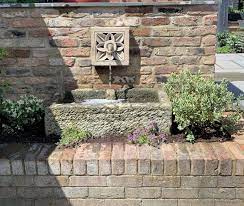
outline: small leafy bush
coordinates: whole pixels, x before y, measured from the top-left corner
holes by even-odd
[[[170,76],[166,84],[165,85],[165,89],[172,103],[173,109],[173,113],[175,117],[175,121],[178,125],[178,129],[185,132],[188,141],[193,142],[195,141],[195,135],[197,131],[208,127],[217,129],[223,132],[231,133],[234,129],[234,127],[237,123],[239,119],[239,113],[235,112],[228,115],[224,115],[224,112],[230,109],[233,105],[234,99],[234,95],[228,91],[227,86],[227,82],[223,81],[221,84],[217,84],[211,79],[207,79],[200,75],[200,73],[196,74],[192,74],[190,71],[186,70],[178,74],[174,73]]]
[[[144,144],[157,145],[161,143],[161,142],[165,142],[167,138],[167,135],[163,133],[160,132],[158,127],[156,123],[154,122],[152,122],[148,127],[144,128],[139,128],[129,134],[128,137],[129,142],[136,144],[142,145]]]
[[[240,53],[244,52],[244,34],[242,33],[237,33],[235,34],[226,32],[222,32],[217,34],[218,43],[217,52],[220,53]]]
[[[23,95],[25,96],[21,96],[19,100],[15,101],[16,100],[4,100],[3,103],[3,113],[4,123],[14,131],[22,131],[29,127],[42,121],[44,117],[44,108],[42,100],[39,99],[32,95]]]
[[[7,56],[7,52],[6,49],[2,48],[0,48],[0,60],[1,60],[5,57]]]
[[[82,141],[86,141],[87,139],[92,137],[91,133],[88,132],[77,128],[75,127],[67,127],[62,131],[61,138],[59,144],[62,145],[68,145],[76,143]]]

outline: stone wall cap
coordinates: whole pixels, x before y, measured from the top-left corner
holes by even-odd
[[[155,6],[176,5],[195,5],[208,4],[210,5],[217,4],[217,0],[190,0],[188,1],[181,1],[161,2],[120,2],[104,2],[84,3],[61,3],[63,2],[57,3],[2,3],[0,4],[0,8],[46,8],[65,7],[63,8],[70,7],[122,7],[149,6]]]

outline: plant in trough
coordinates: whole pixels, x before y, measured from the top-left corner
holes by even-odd
[[[151,122],[149,126],[145,128],[139,128],[131,132],[128,136],[129,143],[130,142],[136,144],[142,145],[144,144],[157,145],[161,143],[161,142],[165,142],[167,138],[167,136],[165,133],[161,133],[156,123],[155,122]]]
[[[82,130],[76,127],[67,127],[62,131],[61,138],[59,142],[60,145],[67,145],[74,144],[81,141],[86,141],[88,139],[92,137],[91,133],[87,131]]]
[[[178,129],[185,132],[187,140],[194,143],[196,137],[195,135],[207,128],[213,128],[219,131],[223,132],[223,134],[231,134],[236,126],[240,116],[238,112],[232,112],[226,115],[225,116],[225,112],[231,110],[235,99],[233,93],[229,92],[227,88],[227,83],[228,82],[224,81],[217,85],[214,80],[201,76],[200,73],[194,74],[187,70],[181,72],[178,74],[174,73],[169,77],[167,82],[165,85],[165,89],[172,103],[173,109],[173,114],[175,117],[175,121],[178,125]]]

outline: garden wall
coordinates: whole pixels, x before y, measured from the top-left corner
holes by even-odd
[[[129,144],[115,143],[99,143],[82,144],[79,148],[58,150],[49,145],[38,144],[28,145],[0,145],[0,206],[7,206],[116,206],[240,206],[244,206],[244,160],[242,138],[239,144],[235,142],[218,143],[174,144],[165,144],[158,148],[147,146],[137,146]]]
[[[83,4],[64,4],[60,3],[52,4],[12,5],[4,4],[0,6],[0,48],[6,48],[8,53],[7,57],[0,61],[1,72],[0,76],[1,80],[7,80],[12,84],[8,93],[10,97],[15,97],[21,94],[32,93],[50,102],[58,99],[64,92],[77,88],[101,88],[108,87],[108,67],[95,67],[91,65],[90,53],[91,37],[90,31],[91,27],[130,27],[130,65],[125,67],[113,67],[113,87],[121,87],[128,84],[139,86],[151,87],[165,80],[169,73],[187,68],[195,72],[199,70],[208,75],[213,73],[215,60],[216,26],[216,6],[213,1],[181,1],[183,2],[149,3],[109,3]]]

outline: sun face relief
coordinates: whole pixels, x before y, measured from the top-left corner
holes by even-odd
[[[100,28],[96,27],[98,28],[93,28],[92,35],[92,61],[93,65],[128,65],[129,63],[129,29],[127,28]]]

